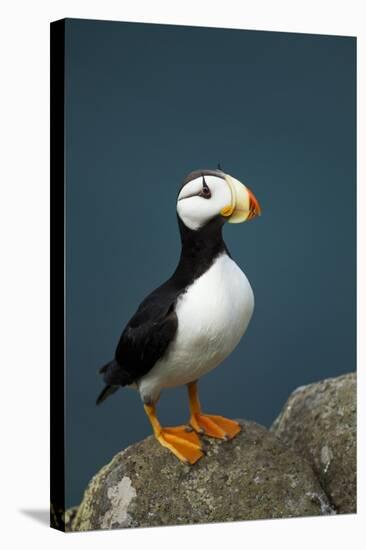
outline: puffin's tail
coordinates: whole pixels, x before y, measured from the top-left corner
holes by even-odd
[[[114,393],[118,390],[120,386],[108,385],[107,384],[99,395],[96,401],[96,405],[98,405],[104,401],[108,397]]]
[[[97,405],[104,401],[108,397],[114,393],[122,386],[127,385],[131,383],[130,375],[122,368],[116,360],[113,360],[100,368],[98,372],[103,375],[104,381],[106,385],[98,397],[96,403]]]

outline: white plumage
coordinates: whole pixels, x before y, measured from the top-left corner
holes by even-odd
[[[210,200],[205,200],[196,195],[202,187],[202,176],[196,178],[183,187],[178,197],[177,206],[177,210],[178,214],[186,226],[193,230],[197,230],[213,217],[224,207],[231,202],[231,192],[228,185],[223,185],[223,178],[207,175],[205,180],[209,187],[212,194]]]
[[[178,321],[177,335],[163,358],[158,361],[148,374],[140,379],[138,386],[143,401],[156,401],[162,389],[182,385],[197,379],[217,366],[232,352],[245,332],[254,310],[254,295],[248,279],[239,267],[227,254],[223,253],[217,258],[209,269],[195,281],[178,299],[176,310]]]

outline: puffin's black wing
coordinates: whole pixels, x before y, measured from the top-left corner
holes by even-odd
[[[123,332],[116,350],[115,359],[131,376],[134,381],[147,374],[164,354],[176,333],[178,322],[173,303],[167,306],[157,303],[157,300],[152,299],[142,305],[130,321]]]
[[[170,291],[169,287],[164,285],[151,294],[142,302],[137,311],[125,328],[120,338],[116,351],[114,360],[100,370],[104,375],[104,381],[111,386],[125,386],[135,382],[150,371],[158,360],[163,356],[176,334],[178,322],[175,310],[176,293]]]

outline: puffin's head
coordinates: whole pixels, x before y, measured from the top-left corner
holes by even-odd
[[[197,230],[204,226],[211,220],[218,217],[222,219],[222,222],[239,223],[252,219],[262,213],[258,202],[254,195],[246,186],[236,179],[220,170],[198,170],[191,173],[185,178],[177,199],[177,213],[182,222],[191,230]]]

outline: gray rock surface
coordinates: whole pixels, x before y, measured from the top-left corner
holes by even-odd
[[[65,511],[65,531],[72,531],[72,526],[74,519],[75,519],[78,508],[79,507],[75,506],[70,508]]]
[[[335,378],[328,379],[318,383],[300,387],[291,394],[281,413],[270,429],[284,442],[295,450],[309,461],[315,472],[330,501],[338,513],[356,513],[356,374],[352,373]]]
[[[334,513],[310,465],[285,445],[265,428],[252,422],[240,421],[243,430],[234,440],[228,442],[209,439],[205,439],[207,454],[193,466],[183,465],[151,436],[119,453],[94,476],[85,492],[83,500],[72,523],[72,530],[84,530],[200,523],[270,518],[323,515]]]

